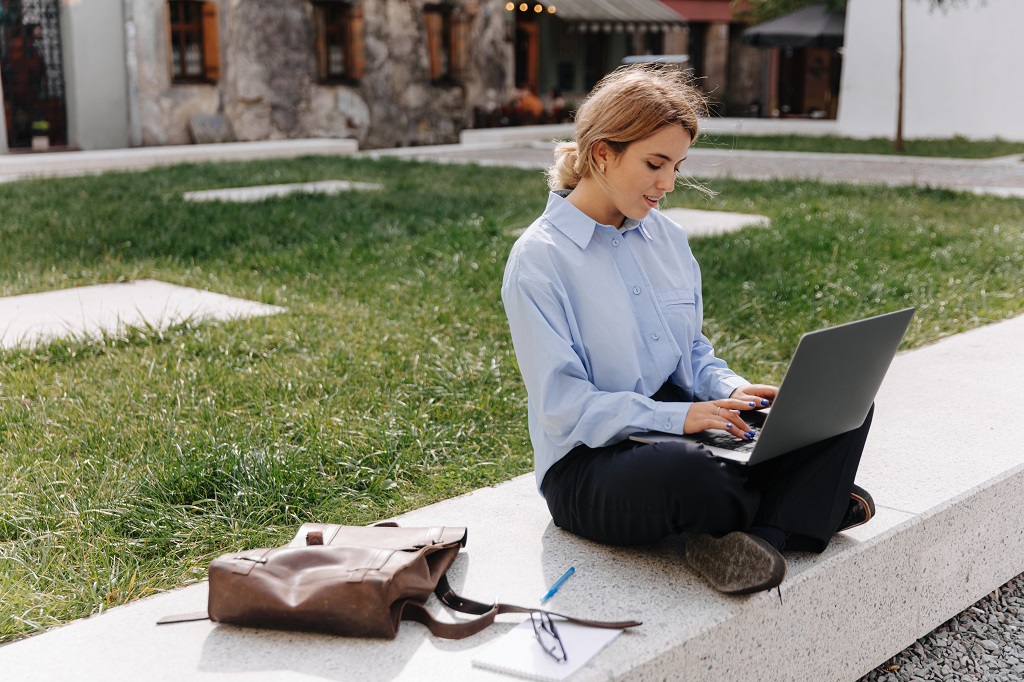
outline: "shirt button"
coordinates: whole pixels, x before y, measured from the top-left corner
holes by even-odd
[[[672,423],[671,421],[667,421],[666,423],[665,421],[665,426],[666,430],[671,429],[672,427]]]
[[[638,295],[641,293],[641,289],[639,286],[635,286],[632,290],[632,291],[634,295]]]
[[[613,247],[617,247],[619,244],[619,240],[617,239],[613,239],[612,241],[612,245]]]
[[[656,341],[657,340],[659,340],[660,336],[657,332],[655,332],[651,334],[651,338]]]

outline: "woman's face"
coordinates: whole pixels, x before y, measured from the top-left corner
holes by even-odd
[[[663,196],[674,189],[677,172],[687,155],[691,142],[691,134],[679,125],[668,125],[648,137],[631,143],[622,154],[618,155],[608,151],[605,173],[606,189],[614,221],[608,224],[621,225],[624,218],[643,220]]]

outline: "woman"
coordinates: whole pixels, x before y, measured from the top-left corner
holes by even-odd
[[[628,439],[631,434],[648,430],[690,434],[716,428],[744,440],[757,436],[743,416],[747,411],[772,404],[777,388],[751,383],[729,370],[702,333],[701,276],[682,229],[655,209],[674,184],[696,134],[705,100],[677,71],[631,66],[605,76],[576,114],[576,142],[558,145],[548,177],[552,191],[543,215],[515,242],[506,267],[502,295],[519,364],[528,391],[528,414],[538,485],[557,526],[604,544],[653,543],[671,534],[688,533],[686,561],[719,590],[738,595],[779,586],[786,570],[782,549],[823,551],[835,532],[866,522],[874,512],[870,495],[852,485],[871,418],[856,430],[749,468],[711,456],[699,445],[687,443],[642,444]]]

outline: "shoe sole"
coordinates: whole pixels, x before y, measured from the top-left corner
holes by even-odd
[[[849,530],[865,524],[872,519],[874,515],[873,510],[873,504],[869,504],[869,500],[856,492],[851,492],[851,498],[855,500],[861,504],[865,510],[865,519],[861,521],[842,528],[841,531]]]
[[[709,535],[691,535],[687,542],[685,556],[688,564],[717,590],[727,594],[743,595],[771,589],[781,584],[786,574],[786,563],[781,554],[764,539],[741,532],[734,532],[717,539]]]

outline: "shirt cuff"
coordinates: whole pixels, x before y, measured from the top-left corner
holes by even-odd
[[[651,430],[683,435],[684,429],[684,423],[690,407],[693,403],[685,402],[659,402],[654,412],[653,421],[650,427]]]
[[[731,375],[722,378],[716,386],[712,389],[713,399],[722,399],[730,397],[735,390],[743,386],[750,385],[750,382],[744,378],[737,375]]]

